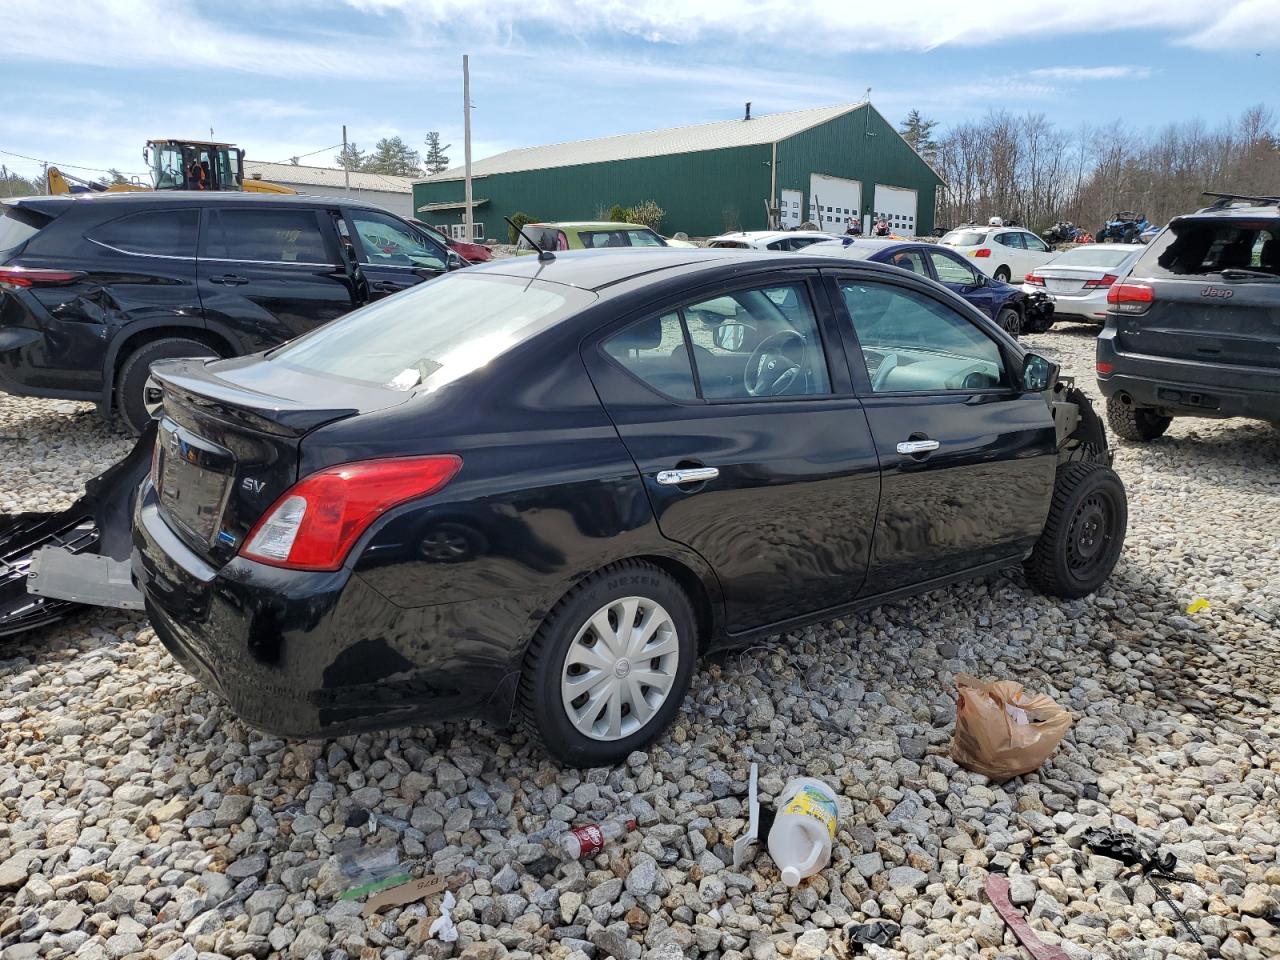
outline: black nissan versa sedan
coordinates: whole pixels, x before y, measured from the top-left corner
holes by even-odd
[[[1117,563],[1127,523],[1126,491],[1110,467],[1105,434],[1087,399],[980,313],[937,283],[885,265],[794,255],[666,249],[571,253],[497,261],[433,280],[260,355],[220,361],[168,360],[152,368],[164,392],[153,467],[136,500],[134,571],[156,630],[170,651],[253,725],[284,735],[333,735],[464,714],[519,721],[555,756],[576,766],[615,762],[661,733],[678,710],[700,652],[1020,562],[1040,590],[1073,598],[1095,590]]]

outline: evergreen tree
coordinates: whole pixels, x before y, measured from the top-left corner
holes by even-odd
[[[935,153],[937,145],[932,136],[932,130],[937,125],[937,121],[926,118],[918,110],[912,109],[899,127],[899,131],[907,142],[918,152],[927,159]]]
[[[426,134],[425,143],[427,148],[423,162],[426,172],[430,174],[440,173],[449,167],[449,158],[446,153],[452,144],[441,145],[439,132],[431,131]]]
[[[129,183],[128,178],[116,168],[110,168],[108,171],[110,178],[109,183],[113,185],[116,184],[124,184]]]
[[[397,176],[420,176],[422,172],[420,155],[405,144],[400,136],[380,139],[361,169],[366,172]]]
[[[363,169],[367,161],[364,153],[355,142],[350,142],[334,159],[339,167],[347,170],[358,171]]]

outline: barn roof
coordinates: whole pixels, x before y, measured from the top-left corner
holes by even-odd
[[[857,103],[820,107],[743,119],[739,118],[658,130],[509,150],[472,163],[472,178],[506,173],[745,146],[776,142],[855,110],[864,104]],[[420,181],[428,183],[458,180],[463,177],[463,166],[457,166]]]

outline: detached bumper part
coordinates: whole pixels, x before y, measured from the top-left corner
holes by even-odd
[[[64,511],[43,513],[29,512],[0,518],[0,636],[12,635],[45,626],[88,604],[141,609],[142,596],[132,585],[127,566],[132,548],[132,500],[149,467],[156,429],[153,423],[143,432],[134,448],[125,458],[85,484],[85,494]]]

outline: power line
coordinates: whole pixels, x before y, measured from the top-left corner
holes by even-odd
[[[287,159],[282,161],[268,161],[270,162],[285,165],[291,164],[294,159],[300,159],[345,146],[341,141],[333,145],[317,149],[307,153],[294,155]],[[269,162],[267,161],[256,161],[259,162]]]
[[[50,166],[63,167],[70,169],[77,169],[103,173],[117,172],[106,168],[96,168],[82,165],[66,163],[59,163],[52,161],[28,156],[6,150],[0,149],[0,154],[16,157],[33,162]],[[118,171],[129,175],[142,176],[149,175],[149,173],[130,171]]]

